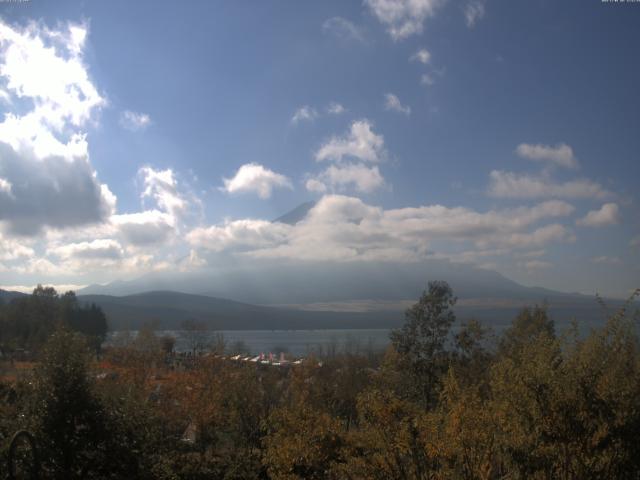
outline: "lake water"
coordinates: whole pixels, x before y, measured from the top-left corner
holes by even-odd
[[[313,352],[320,353],[348,351],[354,353],[365,353],[372,350],[383,351],[389,343],[390,329],[320,329],[316,330],[227,330],[215,331],[207,330],[195,333],[178,330],[163,330],[155,332],[157,336],[167,335],[176,338],[175,350],[179,352],[191,351],[195,334],[198,344],[204,347],[215,343],[217,335],[222,334],[228,351],[232,353],[238,353],[234,346],[241,341],[245,346],[244,350],[252,354],[285,352],[297,356],[306,356]],[[508,327],[508,323],[490,325],[495,336],[491,335],[486,339],[489,345],[493,344],[498,336]],[[591,328],[602,327],[602,323],[585,322],[579,326],[580,336],[588,334]],[[110,332],[105,344],[117,343],[117,338],[126,332]],[[560,333],[570,326],[567,322],[558,322],[555,329]],[[459,324],[453,326],[451,332],[452,336],[460,328]],[[127,333],[132,339],[136,334],[136,330]],[[640,334],[640,325],[638,325],[638,334]]]
[[[389,343],[389,329],[337,329],[335,330],[231,330],[198,332],[198,343],[205,344],[214,342],[216,334],[222,334],[227,347],[233,350],[234,344],[241,342],[249,349],[251,354],[286,352],[296,356],[305,356],[312,352],[326,352],[330,350],[337,351],[364,352],[371,349],[376,350],[383,350]],[[176,339],[175,351],[187,351],[191,348],[193,333],[176,330],[155,331],[157,336],[169,335]],[[117,341],[120,332],[111,332],[107,339],[107,344]],[[136,331],[130,332],[132,337],[136,335]]]

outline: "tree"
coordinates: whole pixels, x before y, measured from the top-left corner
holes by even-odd
[[[406,311],[406,322],[400,330],[392,331],[391,340],[412,378],[414,387],[414,396],[426,407],[432,407],[437,399],[439,378],[447,369],[448,357],[445,346],[451,326],[455,320],[455,315],[451,309],[457,301],[448,283],[443,281],[429,282],[428,291],[424,291],[418,302]]]
[[[269,419],[270,432],[264,441],[264,462],[268,469],[269,477],[275,480],[298,480],[307,479],[316,480],[341,477],[331,475],[330,471],[343,461],[341,451],[344,444],[344,430],[339,422],[326,413],[318,411],[302,403],[296,403],[290,407],[276,410]]]
[[[548,314],[546,305],[540,306],[536,305],[534,308],[527,307],[523,308],[516,318],[514,319],[510,328],[505,331],[499,343],[499,351],[502,355],[515,356],[520,348],[534,341],[541,335],[545,335],[551,338],[555,338],[555,326],[553,321]]]
[[[104,462],[100,461],[101,454],[107,450],[105,445],[106,433],[105,414],[93,391],[88,368],[89,362],[87,345],[83,338],[65,329],[58,329],[45,344],[41,361],[35,371],[34,386],[33,419],[36,435],[45,451],[43,457],[46,461],[45,468],[51,472],[55,478],[91,478],[91,473],[104,466]]]
[[[194,356],[205,348],[206,343],[205,333],[207,329],[205,323],[194,319],[187,319],[181,322],[181,328],[188,347]]]

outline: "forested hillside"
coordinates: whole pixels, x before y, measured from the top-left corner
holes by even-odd
[[[300,366],[284,363],[278,367],[231,360],[222,339],[204,356],[174,355],[170,339],[158,337],[146,328],[135,338],[99,354],[87,348],[87,337],[60,323],[46,340],[34,368],[0,382],[0,443],[4,465],[10,433],[27,428],[36,437],[41,461],[41,478],[249,479],[527,479],[640,478],[640,343],[637,336],[638,318],[631,302],[605,319],[603,326],[580,338],[575,328],[559,331],[543,306],[524,308],[499,338],[476,320],[459,325],[452,308],[457,300],[446,282],[432,282],[416,304],[406,311],[404,326],[391,334],[391,344],[385,353],[337,351],[320,358],[307,358]],[[30,299],[34,309],[44,303],[65,305],[65,296],[57,298],[39,292]]]

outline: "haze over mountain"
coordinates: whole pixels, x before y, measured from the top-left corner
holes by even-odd
[[[331,302],[300,305],[272,306],[256,305],[203,295],[197,295],[171,291],[149,291],[143,293],[120,296],[93,294],[81,294],[77,297],[82,304],[96,303],[105,311],[110,330],[137,329],[144,325],[151,325],[159,329],[181,329],[184,320],[195,320],[201,322],[209,329],[229,330],[324,329],[396,328],[403,323],[403,311],[416,300],[394,301]],[[545,291],[546,296],[514,299],[509,301],[493,299],[459,299],[455,309],[461,323],[474,317],[489,326],[500,329],[509,323],[523,306],[541,302],[546,299],[551,315],[561,327],[576,317],[583,328],[603,323],[604,313],[596,304],[595,300],[578,295],[555,295],[551,292]],[[0,301],[7,303],[27,295],[23,293],[0,290]],[[611,302],[612,307],[617,306],[618,302]]]
[[[373,305],[381,301],[403,301],[417,298],[431,280],[446,280],[451,284],[457,296],[469,303],[475,300],[486,305],[525,304],[546,301],[565,302],[569,300],[585,300],[589,297],[534,287],[525,287],[492,270],[467,264],[434,259],[420,262],[402,263],[390,261],[377,263],[365,262],[326,263],[314,262],[297,263],[283,262],[255,262],[245,261],[240,269],[237,262],[225,268],[204,270],[197,272],[156,272],[128,281],[117,281],[102,285],[91,285],[77,291],[81,295],[96,294],[123,296],[157,290],[175,291],[231,299],[241,302],[270,305],[295,305],[300,308],[307,304],[332,303],[334,309],[340,309],[339,302],[371,300]],[[315,203],[306,202],[272,221],[294,225],[304,221]]]
[[[568,298],[560,293],[522,287],[538,285],[554,290],[626,297],[639,285],[640,227],[637,214],[640,138],[633,126],[640,124],[640,69],[636,61],[640,10],[627,2],[529,2],[391,0],[255,3],[249,9],[241,2],[195,2],[186,7],[148,1],[58,2],[0,2],[0,289],[29,291],[40,282],[61,290],[87,288],[84,292],[128,294],[160,289],[210,295],[255,304],[294,305],[300,308],[387,308],[390,302],[414,301],[431,278],[449,280],[463,301],[490,304]]]

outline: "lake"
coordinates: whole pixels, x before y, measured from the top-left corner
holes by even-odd
[[[227,346],[231,348],[240,341],[249,349],[251,354],[286,352],[296,356],[305,356],[312,352],[342,351],[361,352],[372,349],[377,350],[383,350],[389,342],[389,329],[329,329],[325,330],[229,330],[197,332],[198,342],[204,344],[214,342],[216,334],[222,334]],[[157,336],[169,335],[176,339],[175,351],[187,351],[191,348],[193,333],[179,330],[164,330],[155,332]],[[113,344],[122,332],[109,332],[106,344]],[[135,336],[138,332],[132,331],[131,336]]]

